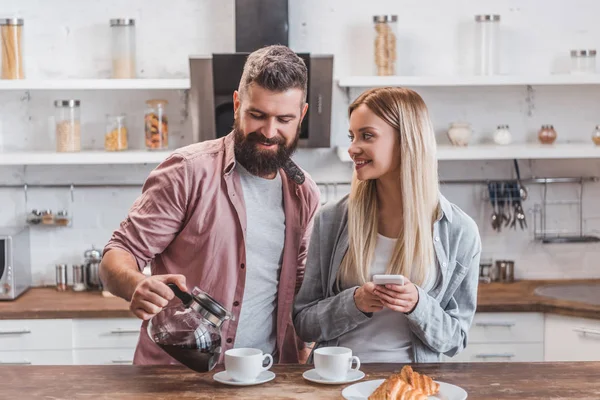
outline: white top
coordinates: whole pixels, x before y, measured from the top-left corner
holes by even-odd
[[[281,177],[279,173],[273,180],[265,179],[252,175],[237,162],[236,167],[240,177],[246,211],[246,279],[239,320],[234,347],[249,347],[261,349],[265,353],[273,355],[276,349],[276,318],[278,285],[283,253],[285,234],[285,217],[283,205],[283,190]]]
[[[374,313],[371,319],[352,331],[346,333],[339,338],[339,346],[351,348],[354,355],[358,356],[362,362],[367,363],[383,362],[396,363],[408,363],[413,362],[412,344],[410,336],[410,332],[406,314],[385,308],[381,311]],[[388,263],[392,255],[397,239],[388,238],[382,235],[378,234],[376,247],[370,271],[371,276],[377,274],[385,274]],[[423,287],[426,291],[433,287],[434,279],[428,278],[434,275],[428,272]]]

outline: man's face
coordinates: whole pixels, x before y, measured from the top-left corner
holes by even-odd
[[[252,83],[242,95],[234,91],[234,106],[235,116],[234,129],[236,161],[241,163],[248,171],[255,175],[267,178],[273,178],[278,170],[293,153],[297,147],[301,124],[309,105],[302,102],[303,93],[301,89],[291,89],[281,92],[273,92]]]

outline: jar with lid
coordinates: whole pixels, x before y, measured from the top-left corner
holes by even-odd
[[[70,221],[67,210],[59,210],[56,214],[54,218],[54,222],[56,225],[63,226],[68,226]]]
[[[471,137],[472,131],[470,123],[466,122],[455,122],[450,124],[447,134],[449,139],[453,146],[467,146]]]
[[[592,74],[596,72],[596,50],[571,50],[570,54],[571,56],[571,67],[570,72],[573,74]]]
[[[23,32],[24,20],[19,18],[6,18],[0,20],[0,26],[2,45],[2,79],[24,79],[23,48]]]
[[[80,100],[56,100],[54,104],[55,108],[56,134],[56,148],[58,152],[76,152],[81,150],[81,135],[80,112]]]
[[[595,145],[600,146],[600,125],[597,125],[594,130],[592,134],[592,141],[593,141]]]
[[[167,100],[157,99],[153,99],[146,102],[148,107],[145,114],[145,136],[146,148],[150,150],[161,150],[168,149],[168,119],[166,113]]]
[[[499,55],[500,45],[500,15],[475,15],[475,52],[475,75],[494,75],[499,73],[500,59]]]
[[[126,18],[124,19],[110,19],[112,50],[112,77],[119,79],[131,79],[136,78],[136,50],[135,27],[135,19]]]
[[[380,76],[396,75],[397,47],[397,15],[375,15],[373,19],[375,31],[374,47],[374,51],[376,74]]]
[[[557,133],[554,128],[553,125],[543,125],[538,133],[538,140],[543,144],[553,144],[555,141],[557,137]]]
[[[42,224],[46,225],[50,225],[54,224],[54,216],[51,210],[43,210],[41,214],[41,220]]]
[[[86,287],[91,290],[102,290],[102,282],[99,273],[99,269],[102,257],[101,251],[96,249],[92,245],[92,249],[85,251],[84,255],[85,259],[84,268],[84,274],[86,282]]]
[[[499,125],[494,133],[493,138],[494,143],[498,144],[499,145],[507,145],[511,143],[512,141],[512,136],[509,130],[509,126],[507,125]]]
[[[106,151],[120,151],[128,149],[128,132],[125,123],[126,115],[108,115],[107,120],[104,146]]]
[[[28,214],[27,219],[26,218],[28,224],[39,225],[42,221],[42,214],[39,210],[35,209],[32,209],[30,213]]]

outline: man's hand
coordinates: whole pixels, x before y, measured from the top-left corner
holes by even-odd
[[[170,274],[166,275],[156,275],[144,278],[137,285],[132,296],[129,308],[137,317],[143,320],[148,320],[161,311],[169,302],[175,296],[173,292],[167,285],[167,283],[175,283],[182,291],[187,291],[185,276],[176,274]]]
[[[377,312],[382,310],[383,306],[382,302],[380,298],[375,292],[376,285],[371,282],[367,282],[362,286],[357,289],[354,294],[354,300],[356,305],[358,309],[364,313],[370,313]]]

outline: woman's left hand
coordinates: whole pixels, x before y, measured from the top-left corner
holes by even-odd
[[[397,312],[410,313],[414,310],[419,300],[419,295],[416,286],[406,278],[404,285],[377,285],[374,292],[379,296],[384,306]]]

